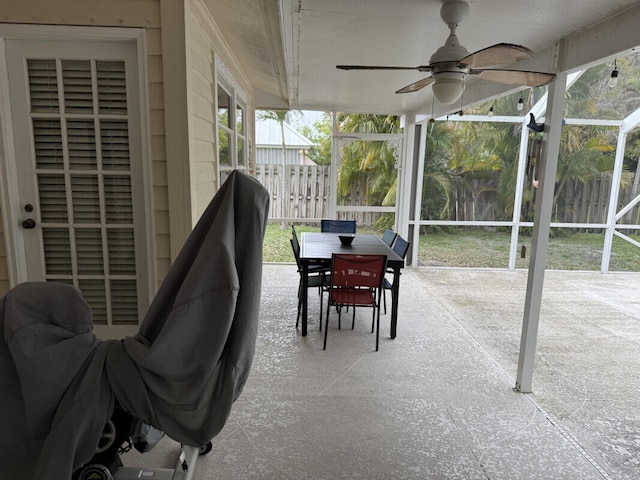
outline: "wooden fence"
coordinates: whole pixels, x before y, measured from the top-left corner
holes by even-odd
[[[287,181],[284,185],[280,176],[282,166],[274,164],[256,164],[256,178],[270,192],[271,202],[269,218],[274,221],[279,220],[299,220],[318,221],[323,218],[329,218],[330,178],[330,166],[313,166],[287,165],[285,169]],[[376,212],[347,212],[336,215],[340,219],[355,219],[358,226],[372,226],[381,214]],[[358,185],[353,188],[349,198],[350,205],[365,205],[364,194],[366,190],[365,185]]]
[[[330,191],[330,166],[304,166],[298,165],[285,167],[287,181],[284,185],[280,176],[281,165],[256,165],[256,178],[269,190],[271,198],[270,220],[303,220],[316,221],[322,218],[328,218],[328,206]],[[607,209],[611,188],[611,173],[602,173],[587,183],[568,181],[564,186],[554,210],[554,221],[573,223],[607,223]],[[512,220],[501,213],[496,200],[496,178],[463,178],[458,181],[452,214],[449,220],[468,221],[481,221]],[[373,212],[339,214],[339,218],[355,219],[360,226],[372,226],[381,214]],[[349,205],[364,205],[364,185],[358,185],[353,188],[349,198]],[[620,189],[618,209],[630,202],[635,197],[631,184]],[[623,217],[623,224],[640,224],[640,204]]]
[[[269,191],[271,198],[270,219],[316,219],[327,218],[328,202],[330,191],[329,177],[330,173],[330,167],[318,166],[302,166],[298,165],[285,167],[287,181],[283,184],[281,174],[282,166],[273,164],[258,165],[256,167],[256,178]],[[288,201],[282,200],[288,197]]]
[[[611,192],[611,173],[604,173],[595,178],[591,182],[583,183],[568,181],[558,199],[559,208],[557,214],[558,220],[562,222],[603,223],[607,222],[608,205]],[[618,197],[617,210],[622,208],[633,200],[637,194],[633,192],[632,185],[621,186]],[[640,224],[640,204],[623,216],[620,223],[631,224]]]
[[[565,183],[554,206],[553,221],[564,223],[602,224],[607,222],[608,206],[611,190],[611,173],[601,173],[586,183],[570,180]],[[502,212],[498,206],[496,198],[496,179],[463,178],[457,182],[452,214],[450,220],[467,221],[474,221],[511,220],[511,216]],[[617,207],[618,211],[633,200],[637,194],[633,190],[632,185],[626,185],[620,188]],[[625,214],[620,223],[635,225],[640,223],[640,204]],[[522,209],[527,211],[524,220],[533,221],[533,205],[525,205]]]

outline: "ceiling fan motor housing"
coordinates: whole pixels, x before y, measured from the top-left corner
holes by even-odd
[[[441,63],[455,63],[469,55],[468,50],[463,46],[459,44],[457,36],[453,34],[447,38],[447,40],[444,45],[439,48],[430,58],[430,65]]]
[[[456,34],[456,28],[467,16],[469,12],[469,4],[467,0],[442,0],[442,4],[440,12],[441,18],[448,26],[450,30],[450,34],[443,45],[431,56],[430,64],[435,64],[441,62],[456,62],[470,54],[465,47],[461,45]]]

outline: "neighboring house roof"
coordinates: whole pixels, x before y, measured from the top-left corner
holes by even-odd
[[[256,118],[255,125],[255,144],[257,148],[262,147],[266,148],[273,147],[282,147],[282,136],[279,122],[271,119],[264,119]],[[284,124],[285,142],[286,148],[309,149],[314,146],[314,143],[285,122]]]

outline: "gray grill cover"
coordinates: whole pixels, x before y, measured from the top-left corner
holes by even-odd
[[[254,354],[260,301],[263,241],[269,206],[268,193],[255,179],[234,171],[209,205],[172,266],[153,301],[137,334],[122,340],[99,340],[92,331],[92,314],[80,292],[72,286],[52,282],[27,283],[17,286],[0,299],[0,323],[4,331],[0,338],[0,480],[70,480],[73,471],[89,461],[95,451],[104,425],[113,412],[115,402],[135,417],[149,423],[185,445],[202,446],[220,432],[247,379]]]

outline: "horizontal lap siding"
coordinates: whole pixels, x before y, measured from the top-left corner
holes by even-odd
[[[170,204],[168,186],[165,121],[162,46],[160,28],[148,28],[146,32],[149,114],[150,124],[150,138],[154,211],[154,235],[156,254],[156,264],[157,274],[156,285],[158,288],[167,273],[171,264],[169,205]]]
[[[192,190],[194,210],[194,218],[199,218],[218,188],[217,181],[216,154],[215,91],[215,84],[211,37],[207,34],[207,30],[214,27],[205,25],[206,19],[202,18],[196,10],[192,8],[188,19],[189,25],[187,29],[189,40],[187,44],[189,49],[190,81],[190,96],[193,146],[192,159]]]
[[[228,48],[206,7],[201,0],[190,0],[187,18],[187,43],[190,126],[190,151],[193,216],[194,224],[204,211],[219,188],[219,178],[217,164],[217,125],[216,102],[216,56],[219,57],[245,92],[251,92],[250,85],[240,77],[240,71],[227,49]],[[252,131],[254,109],[251,98],[245,98],[246,105],[245,118],[245,129]],[[251,155],[252,138],[249,133],[247,146]]]

